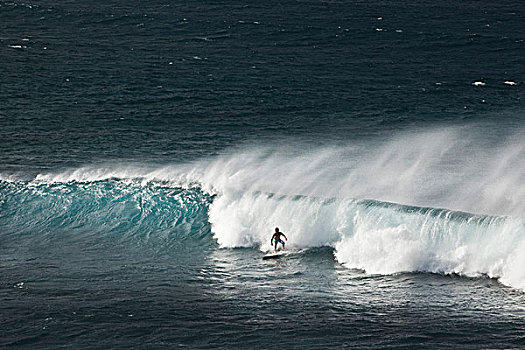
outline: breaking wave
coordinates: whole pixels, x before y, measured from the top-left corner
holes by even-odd
[[[135,166],[86,167],[56,173],[40,174],[25,181],[12,174],[0,176],[0,226],[4,232],[39,232],[59,228],[103,233],[120,232],[124,235],[164,234],[187,239],[214,237],[220,247],[257,247],[262,250],[269,249],[271,230],[278,225],[289,238],[289,246],[293,248],[333,246],[336,259],[346,267],[361,269],[373,274],[388,274],[410,271],[421,271],[472,276],[486,275],[516,288],[525,289],[525,222],[522,215],[525,205],[525,190],[522,185],[525,166],[524,144],[520,136],[480,142],[455,130],[445,129],[432,132],[405,135],[383,143],[354,144],[350,146],[318,149],[269,147],[240,151],[188,164],[151,168]]]

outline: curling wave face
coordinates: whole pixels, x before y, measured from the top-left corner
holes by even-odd
[[[104,235],[113,234],[119,239],[146,238],[150,235],[165,235],[175,240],[191,237],[201,238],[209,234],[209,226],[206,222],[207,210],[212,197],[196,190],[189,191],[174,187],[165,187],[159,184],[143,184],[113,179],[103,181],[50,183],[0,182],[1,203],[0,226],[4,232],[15,234],[32,234],[36,236],[53,232],[76,234]]]

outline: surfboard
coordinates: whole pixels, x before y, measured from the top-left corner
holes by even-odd
[[[262,258],[263,260],[274,259],[278,259],[284,256],[285,256],[285,252],[281,251],[280,251],[276,253],[269,253],[263,256]]]

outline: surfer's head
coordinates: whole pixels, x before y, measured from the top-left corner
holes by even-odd
[[[275,232],[279,232],[279,228],[277,226],[275,229]]]

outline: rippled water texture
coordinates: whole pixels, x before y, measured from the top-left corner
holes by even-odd
[[[268,1],[242,4],[229,1],[0,1],[0,347],[52,349],[160,348],[237,349],[403,348],[500,349],[525,347],[525,191],[524,186],[525,160],[523,88],[525,81],[525,7],[521,1]],[[276,225],[287,235],[288,254],[277,260],[262,260]]]

